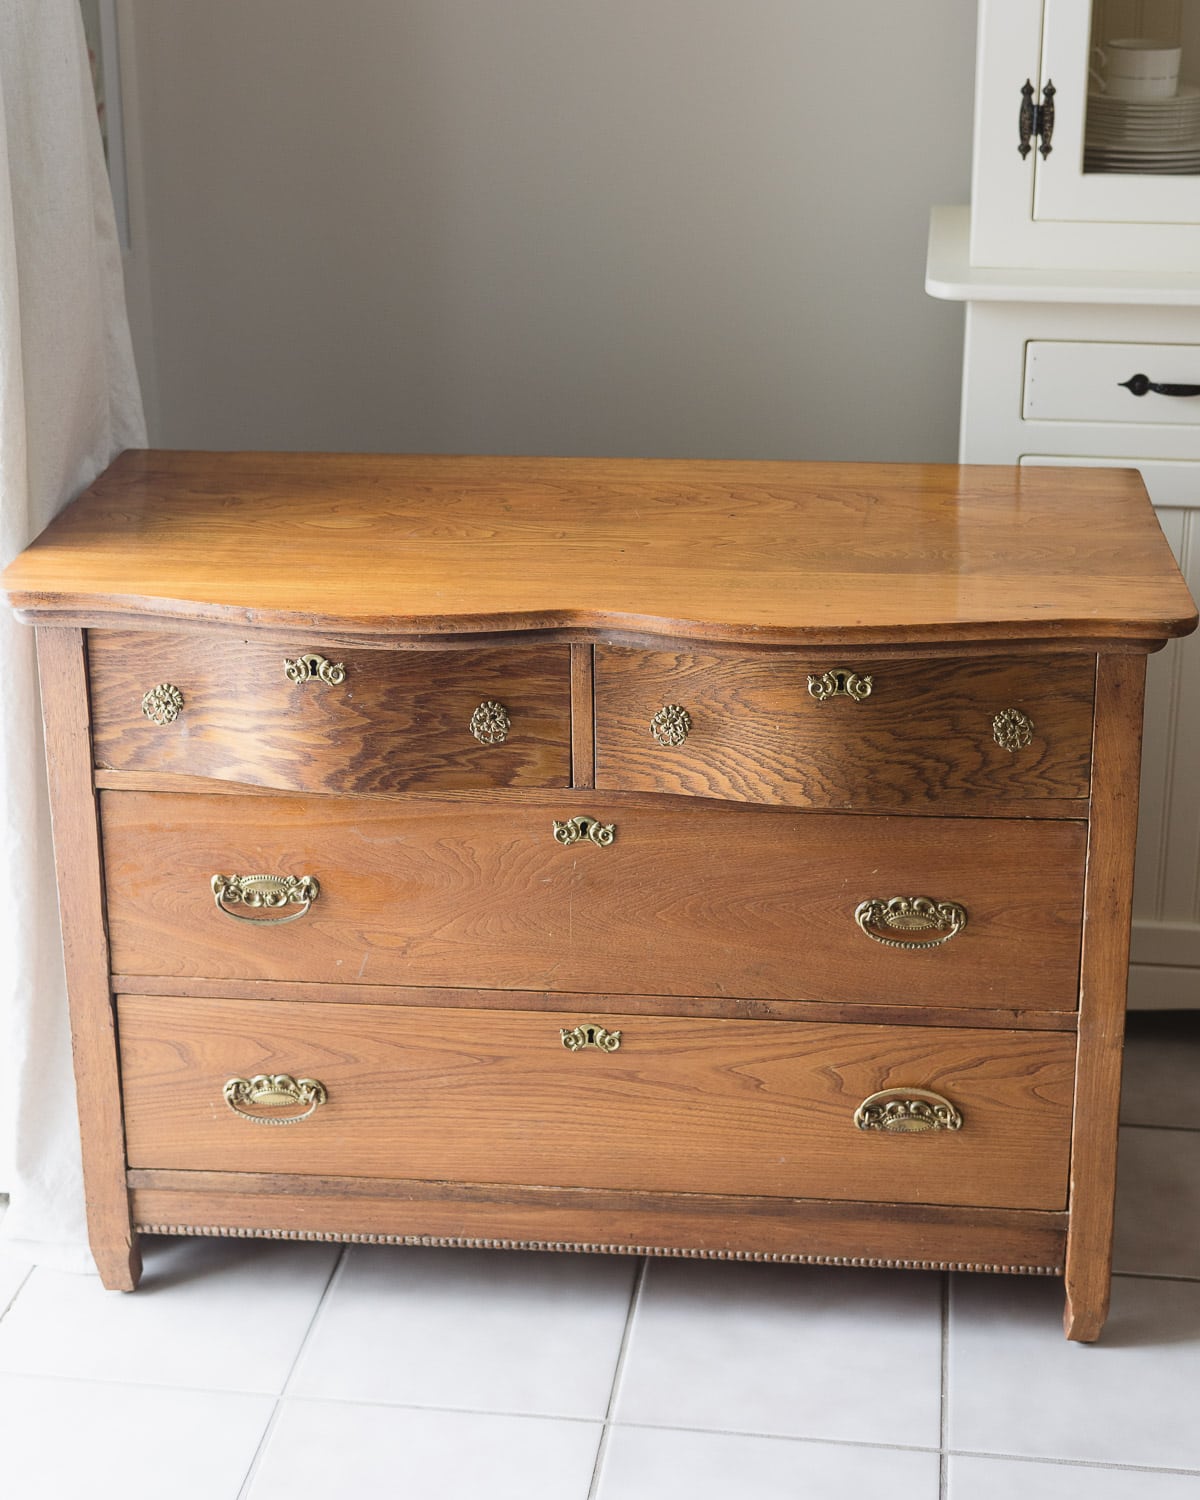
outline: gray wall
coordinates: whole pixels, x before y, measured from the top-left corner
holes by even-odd
[[[923,295],[924,248],[930,205],[968,200],[975,6],[950,0],[552,0],[121,0],[133,243],[127,266],[131,313],[154,442],[169,446],[951,460],[956,450],[962,310]]]

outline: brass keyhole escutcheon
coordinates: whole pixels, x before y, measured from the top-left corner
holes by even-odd
[[[873,687],[873,678],[869,675],[861,675],[849,669],[832,669],[820,674],[809,674],[807,681],[808,693],[820,703],[837,696],[845,696],[856,702],[861,702],[871,694]]]
[[[331,661],[317,654],[309,653],[292,658],[284,658],[284,672],[287,679],[294,684],[302,684],[316,679],[329,685],[338,685],[346,679],[346,669],[343,663]]]

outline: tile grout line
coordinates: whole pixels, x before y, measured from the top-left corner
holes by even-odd
[[[1015,1454],[998,1451],[969,1450],[951,1450],[955,1456],[1003,1461],[1018,1464],[1049,1465],[1067,1468],[1101,1469],[1105,1471],[1171,1475],[1191,1478],[1200,1475],[1200,1470],[1126,1463],[1107,1460],[1027,1454]]]
[[[19,1295],[27,1284],[34,1271],[35,1267],[31,1265],[26,1268],[25,1273],[5,1305],[0,1308],[0,1321],[4,1318],[14,1305]]]
[[[648,1266],[648,1260],[643,1256],[639,1261],[634,1280],[618,1352],[588,1493],[587,1500],[596,1500],[606,1452],[613,1412],[626,1360],[635,1314],[640,1300]]]
[[[938,1466],[939,1500],[948,1500],[948,1381],[949,1349],[950,1273],[943,1271],[940,1302],[940,1330],[941,1334],[940,1353],[939,1455]]]
[[[348,1247],[342,1245],[334,1263],[280,1390],[275,1396],[272,1409],[238,1491],[237,1500],[247,1500],[260,1466],[261,1460],[270,1441],[280,1413],[282,1403],[300,1360],[345,1263]]]

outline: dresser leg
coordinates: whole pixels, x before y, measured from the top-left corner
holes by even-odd
[[[1073,1286],[1069,1277],[1067,1284],[1063,1320],[1065,1333],[1069,1340],[1090,1344],[1098,1339],[1107,1317],[1109,1305],[1109,1279],[1107,1266],[1103,1275],[1099,1278],[1100,1284],[1089,1288]]]
[[[121,1245],[105,1245],[92,1243],[90,1248],[103,1286],[108,1290],[130,1292],[136,1290],[142,1274],[142,1259],[138,1237],[134,1236],[132,1242]]]

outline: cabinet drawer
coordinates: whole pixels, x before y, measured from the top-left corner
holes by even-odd
[[[849,651],[841,667],[858,679],[831,682],[849,690],[828,695],[830,670],[799,651],[762,654],[676,653],[599,646],[596,653],[596,730],[597,784],[600,788],[678,793],[804,807],[944,807],[988,796],[1084,798],[1088,795],[1095,666],[1092,657],[997,660],[873,660]],[[1005,735],[1010,722],[1017,741]]]
[[[1061,1033],[607,1016],[605,1027],[620,1034],[618,1050],[566,1050],[561,1036],[586,1020],[586,1012],[527,1013],[280,1002],[192,1001],[124,996],[118,1006],[128,1160],[131,1167],[334,1175],[1056,1209],[1065,1207],[1075,1039]],[[283,1074],[319,1082],[326,1100],[291,1129],[262,1129],[227,1107],[222,1092],[230,1079]],[[886,1089],[900,1105],[917,1090],[940,1095],[960,1112],[961,1127],[907,1135],[857,1128],[854,1113],[864,1099]],[[250,1115],[300,1115],[309,1103],[265,1107],[243,1100],[239,1107]]]
[[[1023,415],[1027,420],[1095,422],[1129,424],[1194,424],[1200,422],[1200,345],[1046,341],[1031,341],[1026,346]],[[1166,394],[1150,391],[1138,396],[1123,384],[1139,374],[1156,384],[1195,387],[1195,394]]]
[[[566,786],[570,779],[569,647],[435,651],[341,650],[300,638],[294,651],[219,635],[90,632],[88,647],[95,764],[108,770],[186,773],[286,790],[380,793],[411,789],[454,790],[508,786]],[[143,695],[165,683],[177,688],[183,706],[170,705],[157,723],[143,708]],[[505,721],[488,704],[502,705]]]
[[[663,808],[595,794],[526,794],[503,803],[353,801],[349,799],[105,792],[101,800],[112,963],[117,974],[332,981],[479,988],[1071,1009],[1077,999],[1085,825],[1075,821],[866,817],[679,803]],[[237,899],[218,910],[211,877],[265,875],[318,880],[317,900],[256,912]],[[866,903],[918,898],[957,905],[966,919],[927,929],[893,909],[894,931],[880,908],[857,913]],[[613,829],[611,843],[561,842],[581,815]],[[275,926],[257,919],[283,915],[298,918]]]

